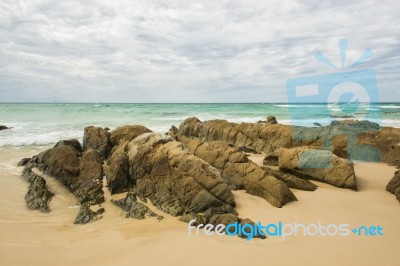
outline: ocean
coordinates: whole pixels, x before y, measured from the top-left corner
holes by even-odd
[[[1,103],[0,108],[0,123],[13,129],[0,131],[0,147],[46,146],[55,143],[59,140],[75,138],[81,141],[84,127],[91,125],[105,127],[112,129],[122,125],[133,124],[138,124],[146,126],[155,132],[164,133],[173,125],[178,126],[186,118],[195,116],[203,121],[213,119],[225,119],[231,122],[256,122],[260,120],[266,120],[266,117],[272,115],[276,117],[279,123],[307,126],[313,126],[315,122],[325,125],[336,119],[357,119],[362,120],[367,118],[384,126],[400,127],[400,103],[362,104],[352,111],[350,116],[343,114],[342,107],[331,104],[328,109],[326,104],[287,104],[279,103],[251,104],[247,103],[227,104],[206,103],[202,104],[125,104],[65,103],[45,104],[33,103],[21,104]]]

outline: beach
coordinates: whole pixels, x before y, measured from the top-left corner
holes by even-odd
[[[383,236],[304,236],[292,236],[283,241],[280,237],[270,237],[264,240],[256,239],[249,241],[236,237],[224,236],[188,236],[188,225],[165,213],[162,221],[152,218],[141,220],[126,218],[121,210],[108,202],[112,195],[104,189],[106,201],[102,204],[106,209],[103,219],[84,225],[74,225],[73,221],[79,209],[75,206],[76,200],[67,190],[54,180],[47,178],[49,187],[57,193],[50,204],[51,212],[45,213],[29,210],[25,205],[23,198],[28,185],[20,176],[22,169],[15,166],[22,157],[32,156],[48,147],[26,149],[2,148],[0,155],[1,191],[3,206],[0,210],[0,261],[2,265],[108,265],[112,264],[127,265],[142,263],[148,265],[173,265],[182,264],[201,265],[205,263],[229,265],[241,265],[245,263],[256,265],[285,265],[289,264],[326,265],[397,265],[397,244],[400,231],[398,224],[400,213],[397,200],[389,193],[385,191],[385,186],[392,177],[396,168],[379,163],[356,163],[355,168],[359,185],[359,191],[337,188],[321,182],[313,182],[320,187],[313,192],[292,189],[298,200],[287,204],[282,208],[276,208],[267,203],[264,199],[250,195],[242,191],[233,191],[237,205],[236,209],[242,217],[248,217],[254,221],[295,223],[347,223],[353,225],[381,225],[384,229]],[[116,194],[111,198],[121,198],[125,194]],[[250,157],[259,162],[261,155]]]

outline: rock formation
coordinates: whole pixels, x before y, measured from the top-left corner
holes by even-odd
[[[393,177],[387,185],[386,188],[387,191],[395,195],[398,201],[400,202],[400,170],[397,170],[394,175]]]

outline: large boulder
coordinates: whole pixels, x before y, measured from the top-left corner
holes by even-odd
[[[229,146],[227,143],[220,141],[216,141],[202,142],[196,139],[191,139],[181,135],[177,135],[177,139],[183,143],[193,154],[204,160],[221,171],[222,176],[233,189],[245,189],[247,193],[261,197],[265,199],[275,207],[280,207],[289,202],[296,200],[296,198],[285,183],[268,174],[265,170],[249,160],[246,155],[241,152],[237,148]]]
[[[135,191],[140,198],[147,198],[159,209],[174,216],[178,216],[189,212],[198,213],[203,212],[212,207],[220,207],[226,205],[235,206],[234,197],[228,186],[217,170],[199,158],[191,154],[185,148],[181,142],[174,141],[171,137],[153,133],[145,133],[131,141],[129,144],[127,153],[129,158],[131,175],[134,179],[135,185]]]
[[[73,147],[80,152],[84,151],[83,150],[83,149],[80,143],[77,139],[70,139],[68,140],[61,140],[58,142],[57,143],[54,147],[59,147],[63,145],[68,145]]]
[[[102,159],[106,159],[108,156],[111,150],[112,146],[110,139],[110,134],[106,129],[99,127],[89,126],[84,129],[83,144],[83,150],[85,150],[91,148],[97,151],[100,155]]]
[[[400,170],[397,170],[394,175],[392,179],[389,182],[386,187],[386,190],[391,193],[395,195],[398,201],[400,202]]]
[[[331,151],[325,150],[318,150],[307,147],[297,147],[289,149],[281,148],[279,151],[279,166],[281,170],[288,171],[297,175],[323,182],[342,188],[347,188],[357,190],[357,184],[354,169],[352,162],[334,155]]]
[[[113,194],[125,192],[129,191],[133,186],[133,180],[129,173],[129,159],[127,153],[126,155],[127,149],[128,141],[124,141],[117,146],[113,148],[112,153],[109,159],[104,166],[104,171],[106,175],[107,183],[109,191]]]
[[[115,146],[119,144],[122,140],[130,141],[142,134],[145,133],[152,132],[151,130],[143,126],[139,125],[129,125],[125,126],[119,127],[113,131],[112,132],[110,138],[112,145]]]

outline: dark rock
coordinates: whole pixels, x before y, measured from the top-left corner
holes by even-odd
[[[268,174],[269,174],[284,182],[285,183],[291,188],[308,191],[315,191],[317,188],[317,186],[311,182],[305,179],[301,178],[298,177],[289,173],[282,172],[278,170],[274,170],[268,167],[264,167],[262,168],[268,172]]]
[[[259,154],[259,152],[258,152],[252,148],[247,146],[240,146],[242,147],[238,147],[238,150],[244,153],[246,153]]]
[[[110,138],[112,145],[115,146],[119,144],[122,140],[130,141],[142,134],[145,133],[151,132],[151,130],[143,126],[139,125],[126,125],[128,126],[123,126],[118,128],[113,131],[112,132]]]
[[[108,158],[108,156],[111,150],[112,145],[110,139],[110,134],[108,131],[103,128],[99,127],[89,126],[84,129],[83,144],[83,150],[85,150],[91,148],[97,151],[100,155],[102,159],[104,159]]]
[[[127,218],[144,219],[150,217],[157,217],[158,220],[162,220],[163,216],[157,214],[152,211],[146,206],[138,202],[137,203],[137,199],[136,194],[132,193],[128,193],[126,197],[124,199],[116,200],[111,200],[112,203],[127,212],[126,217]]]
[[[169,130],[169,131],[176,132],[174,133],[178,132],[178,128],[175,126],[173,124]]]
[[[357,190],[357,184],[354,169],[354,165],[346,159],[340,158],[335,155],[330,151],[326,150],[317,150],[306,147],[298,147],[290,149],[281,148],[279,151],[279,165],[280,169],[287,170],[297,176],[297,172],[301,178],[304,176],[342,188],[347,188]]]
[[[69,140],[61,140],[53,147],[59,147],[63,145],[69,145],[75,148],[77,151],[82,152],[83,150],[81,145],[79,141],[75,139],[71,139]]]
[[[319,127],[322,126],[320,123],[316,122],[312,124],[314,124],[314,125]]]
[[[113,148],[113,150],[109,160],[105,166],[104,164],[104,171],[106,175],[108,188],[112,195],[113,194],[120,193],[129,191],[132,187],[134,183],[132,178],[130,177],[129,170],[129,159],[127,153],[126,155],[128,141],[124,141],[117,146]]]
[[[386,187],[386,190],[391,193],[395,195],[397,200],[400,202],[400,171],[398,170],[397,170],[394,175],[392,179],[389,182]]]
[[[74,224],[85,224],[93,222],[98,220],[102,218],[102,215],[100,214],[104,213],[104,208],[100,208],[99,210],[95,212],[90,209],[90,205],[86,203],[84,204],[82,204],[80,208],[76,218],[74,222]]]
[[[230,147],[227,143],[219,141],[202,142],[196,139],[191,139],[178,134],[177,139],[183,143],[193,154],[207,162],[218,169],[221,170],[222,176],[225,179],[232,189],[245,189],[247,193],[264,198],[275,207],[280,207],[289,202],[296,200],[296,198],[285,183],[268,174],[267,172],[254,163],[248,160],[247,156],[234,147]]]
[[[3,125],[0,125],[0,130],[1,130],[12,129]]]
[[[280,165],[279,164],[279,156],[277,152],[272,152],[274,153],[269,153],[264,157],[263,161],[263,165],[276,166]]]
[[[23,172],[23,176],[29,183],[29,187],[27,192],[25,196],[25,202],[28,208],[35,210],[39,210],[43,212],[48,212],[49,208],[48,206],[51,200],[54,195],[47,187],[46,180],[41,176],[33,172],[32,169],[33,165],[31,164],[26,166]]]
[[[266,123],[269,124],[278,124],[277,120],[276,120],[275,116],[268,116],[267,119]]]
[[[24,166],[32,159],[30,158],[25,158],[21,159],[17,166],[20,167],[20,166]]]

